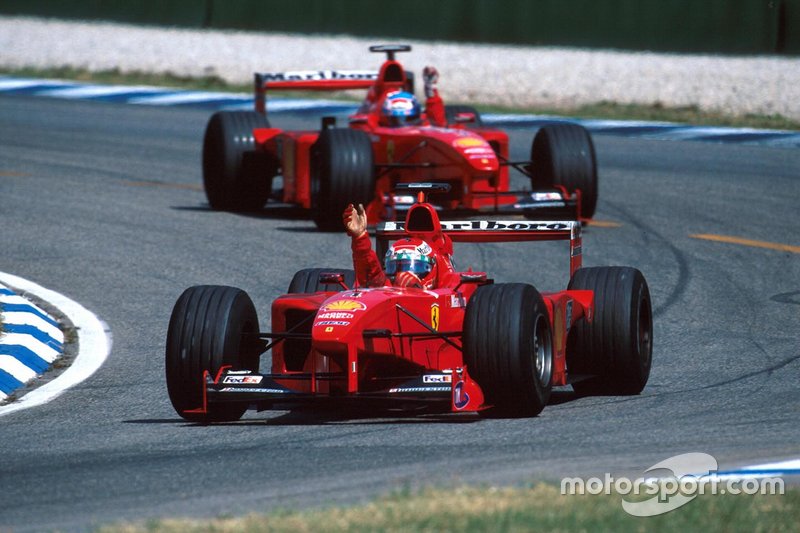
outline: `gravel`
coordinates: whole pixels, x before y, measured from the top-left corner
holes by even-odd
[[[564,48],[459,44],[407,40],[414,52],[398,56],[408,69],[419,73],[426,64],[436,65],[440,72],[440,88],[446,100],[523,107],[550,107],[564,109],[602,101],[626,104],[659,104],[666,107],[691,106],[732,115],[777,114],[800,120],[800,57],[687,55]],[[382,58],[368,54],[367,46],[387,41],[379,38],[368,39],[340,36],[242,32],[143,27],[111,23],[89,23],[22,17],[0,17],[0,66],[6,68],[37,68],[70,67],[98,71],[113,69],[192,76],[216,75],[230,83],[250,83],[254,71],[304,70],[321,68],[358,69],[377,67]]]

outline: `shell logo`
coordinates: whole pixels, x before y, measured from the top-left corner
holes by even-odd
[[[322,311],[358,311],[366,309],[366,305],[358,301],[352,300],[346,300],[337,300],[326,305],[321,308]]]
[[[456,147],[467,148],[481,146],[485,146],[486,142],[482,139],[471,137],[462,137],[454,140],[452,144]]]

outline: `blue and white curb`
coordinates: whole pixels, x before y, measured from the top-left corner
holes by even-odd
[[[719,479],[755,479],[769,477],[800,476],[800,459],[792,459],[790,460],[746,466],[734,469],[718,471],[713,476]]]
[[[110,354],[112,343],[112,338],[109,328],[93,313],[77,302],[55,291],[46,288],[26,279],[0,271],[0,283],[4,287],[13,287],[24,294],[30,294],[54,307],[68,319],[74,327],[78,337],[78,353],[67,368],[55,378],[27,393],[15,402],[0,406],[0,417],[14,412],[44,404],[56,398],[69,389],[79,384],[94,374],[102,365]],[[4,301],[4,322],[11,313],[22,312],[20,307],[9,310]],[[30,302],[13,299],[9,305],[30,305],[35,308]],[[11,334],[7,333],[1,341]],[[36,315],[42,318],[47,323],[41,315]]]
[[[698,141],[722,143],[751,144],[790,148],[800,148],[800,132],[793,131],[746,128],[696,126],[669,122],[576,119],[553,116],[513,114],[494,114],[489,113],[481,115],[485,124],[497,127],[520,128],[537,128],[550,123],[567,121],[580,123],[593,133],[661,140]],[[116,86],[89,84],[67,81],[33,79],[0,76],[0,94],[15,94],[65,99],[125,103],[137,105],[190,107],[214,110],[253,110],[253,96],[248,94],[196,91],[140,86]],[[316,99],[267,98],[268,113],[352,113],[359,104],[352,102]]]
[[[64,335],[56,321],[44,311],[0,283],[0,312],[2,313],[3,329],[0,335],[0,402],[5,401],[8,396],[35,378],[47,371],[51,364],[63,354]]]

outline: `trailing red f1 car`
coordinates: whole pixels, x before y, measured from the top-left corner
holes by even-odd
[[[353,270],[322,268],[300,270],[293,278],[286,293],[272,303],[272,332],[260,332],[255,307],[246,292],[226,286],[194,286],[179,297],[171,315],[166,344],[166,381],[170,399],[179,416],[198,422],[238,420],[248,408],[263,409],[317,402],[425,403],[456,412],[492,410],[514,416],[535,416],[546,406],[553,386],[571,384],[577,391],[637,395],[647,383],[651,367],[652,317],[649,290],[643,275],[633,267],[581,267],[581,225],[573,221],[440,221],[433,205],[422,202],[412,205],[404,222],[383,222],[377,229],[378,250],[399,239],[419,239],[423,248],[441,259],[431,288],[384,286],[367,288],[355,286]],[[493,283],[486,273],[452,269],[453,242],[521,242],[563,239],[569,242],[571,279],[566,290],[543,294],[527,283]],[[273,356],[270,372],[259,372],[260,357],[270,349]],[[411,192],[430,187],[419,184],[407,187]]]
[[[255,111],[221,111],[212,116],[206,128],[203,149],[203,183],[209,203],[213,209],[240,211],[261,209],[269,198],[310,209],[319,229],[340,231],[339,215],[349,202],[367,204],[369,221],[394,220],[396,211],[409,209],[414,197],[392,195],[397,183],[436,181],[451,183],[450,193],[436,201],[441,207],[474,211],[514,212],[540,218],[592,218],[598,197],[596,161],[592,138],[584,128],[575,124],[552,124],[540,129],[532,142],[530,161],[510,161],[508,134],[484,127],[478,112],[473,107],[443,104],[434,85],[438,73],[429,68],[425,72],[427,101],[424,113],[413,95],[413,77],[395,58],[395,53],[411,51],[408,45],[371,46],[370,51],[388,54],[379,71],[309,71],[255,74]],[[265,112],[268,90],[339,90],[368,88],[366,100],[349,119],[346,128],[336,127],[335,117],[324,117],[319,131],[289,131],[272,127]],[[531,191],[510,191],[509,166],[531,177]],[[282,176],[283,189],[272,192],[274,177]]]

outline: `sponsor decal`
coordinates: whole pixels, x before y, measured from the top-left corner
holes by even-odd
[[[453,389],[453,404],[457,410],[462,410],[469,404],[470,398],[468,393],[464,389],[464,381],[459,381]]]
[[[558,192],[534,192],[530,195],[533,200],[538,201],[558,200],[562,200],[563,198],[562,194]]]
[[[335,311],[359,311],[367,309],[366,305],[361,302],[353,300],[344,299],[331,302],[323,306],[320,310],[324,312]]]
[[[482,147],[487,146],[486,141],[480,138],[470,137],[462,137],[454,140],[451,144],[455,147],[462,148],[478,147]]]
[[[267,388],[229,388],[221,388],[219,392],[235,392],[242,393],[246,392],[251,393],[263,393],[284,394],[291,391],[286,391],[281,389]]]
[[[256,384],[261,383],[263,376],[257,375],[234,376],[228,375],[223,380],[223,384]]]
[[[275,73],[262,73],[261,75],[264,82],[291,81],[316,81],[339,80],[374,80],[378,78],[378,73],[374,71],[352,70],[320,70],[312,71],[291,71]]]
[[[350,325],[350,321],[319,321],[314,324],[315,327],[322,326],[346,326]]]
[[[408,195],[394,195],[393,200],[395,204],[409,205],[414,204],[416,200],[415,197]]]
[[[571,221],[506,221],[474,220],[472,221],[441,221],[442,230],[449,231],[556,231],[570,230],[579,223]],[[378,228],[382,232],[398,232],[405,231],[405,221],[399,221],[397,222],[385,222]]]
[[[431,304],[431,325],[432,329],[438,331],[439,325],[440,311],[440,307],[438,303]]]
[[[452,375],[442,374],[436,374],[434,375],[423,375],[423,383],[452,383]]]
[[[332,332],[334,328],[330,326],[325,328],[325,332]]]
[[[431,253],[432,251],[431,247],[426,243],[424,242],[421,244],[416,248],[417,252],[423,255],[427,255]]]
[[[484,146],[480,147],[468,148],[464,150],[464,154],[479,154],[483,155],[494,154],[494,152],[491,148]]]
[[[329,313],[324,313],[317,316],[318,319],[340,319],[338,320],[347,319],[351,319],[355,316],[353,313],[345,312],[327,312]]]
[[[250,374],[253,372],[249,370],[230,370],[226,372],[229,375],[235,375]]]
[[[392,140],[388,140],[386,145],[387,161],[387,162],[392,163],[394,158],[395,146],[394,141]]]
[[[455,295],[455,294],[450,296],[450,307],[453,308],[461,308],[465,307],[465,299],[460,295]]]
[[[418,392],[440,392],[449,391],[450,387],[445,386],[441,387],[436,387],[430,386],[428,387],[403,387],[393,388],[388,391],[391,393]]]

